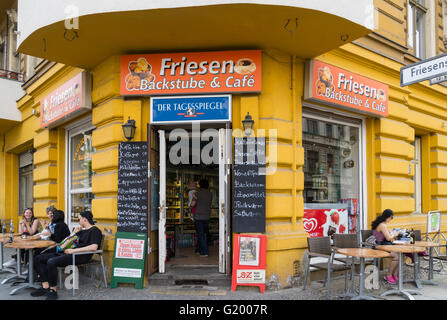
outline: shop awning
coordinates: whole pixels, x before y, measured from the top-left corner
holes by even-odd
[[[70,65],[89,69],[110,56],[133,53],[222,50],[229,49],[271,49],[305,58],[312,58],[367,34],[374,28],[374,11],[373,0],[306,0],[300,1],[284,0],[280,1],[254,0],[237,1],[221,0],[208,1],[194,0],[179,1],[175,0],[140,0],[114,1],[108,0],[80,1],[74,6],[70,0],[19,0],[18,17],[19,38],[18,49],[23,53]],[[71,19],[79,15],[79,20]]]

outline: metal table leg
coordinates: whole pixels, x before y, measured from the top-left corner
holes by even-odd
[[[364,257],[360,257],[360,270],[359,289],[359,295],[356,296],[351,299],[354,300],[378,300],[372,296],[364,295],[363,290],[364,292],[364,279],[365,263],[365,259]]]
[[[7,267],[3,267],[4,261],[4,243],[2,242],[0,242],[0,273],[5,272],[16,273],[16,270]]]
[[[433,254],[434,249],[435,248],[431,247],[429,249],[429,264],[428,275],[428,279],[426,280],[422,280],[420,281],[424,284],[431,285],[437,285],[439,284],[434,281],[433,280],[433,276],[434,262],[433,264],[434,256],[434,252]]]
[[[389,290],[381,294],[381,296],[396,295],[401,295],[409,299],[410,300],[415,300],[413,296],[411,295],[418,295],[422,294],[418,291],[414,290],[403,289],[403,281],[402,276],[403,278],[402,265],[402,256],[403,256],[402,252],[398,252],[399,267],[398,272],[399,276],[398,285],[398,290],[392,289],[394,290]]]
[[[16,279],[21,280],[19,279],[25,280],[26,278],[25,276],[21,275],[21,262],[20,249],[17,249],[17,267],[16,274],[5,279],[1,282],[1,284],[5,284],[11,281]]]
[[[34,284],[34,264],[33,249],[29,249],[29,260],[28,279],[28,283],[25,283],[18,287],[14,289],[10,292],[10,295],[13,295],[19,291],[26,288],[33,288],[37,289],[39,287],[35,285]]]
[[[404,280],[405,283],[411,282],[415,282],[414,283],[418,289],[421,289],[422,287],[422,282],[419,278],[419,272],[420,268],[419,257],[418,253],[414,253],[414,264],[413,268],[414,272],[414,279],[412,280]]]

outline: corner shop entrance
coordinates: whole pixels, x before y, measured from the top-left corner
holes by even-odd
[[[160,127],[151,129],[151,175],[158,186],[151,182],[151,253],[150,257],[151,273],[157,269],[159,273],[165,273],[168,268],[190,266],[194,267],[203,266],[214,266],[221,273],[230,273],[229,259],[230,255],[230,213],[229,209],[231,205],[230,190],[231,140],[231,131],[220,128],[210,128],[194,132],[190,129]],[[212,202],[208,237],[209,257],[201,257],[195,254],[195,247],[197,239],[193,221],[188,206],[188,186],[190,181],[198,181],[202,179],[208,180],[212,197]]]

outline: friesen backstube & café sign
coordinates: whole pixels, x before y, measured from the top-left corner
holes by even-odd
[[[261,92],[261,66],[262,50],[243,50],[238,51],[193,52],[189,53],[138,54],[121,56],[121,95],[127,95],[179,94],[192,93],[257,92]]]
[[[389,89],[387,85],[340,68],[331,65],[317,60],[312,60],[307,64],[306,69],[305,99],[308,100],[320,102],[353,111],[377,117],[384,117],[388,116],[388,103],[389,97],[388,93]]]
[[[78,115],[91,109],[91,75],[86,72],[82,72],[77,75],[63,84],[40,101],[40,128],[53,127],[69,120]]]

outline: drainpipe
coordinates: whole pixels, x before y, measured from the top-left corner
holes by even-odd
[[[292,206],[292,230],[296,232],[296,224],[298,216],[297,209],[298,211],[297,200],[297,190],[296,175],[297,171],[296,167],[297,163],[296,155],[297,141],[296,135],[297,135],[297,99],[298,99],[297,94],[296,63],[296,59],[295,55],[291,55],[291,86],[292,106],[292,110],[293,114],[292,118],[293,124],[293,139],[292,139],[293,157],[292,165],[293,165],[292,171],[293,175],[292,196],[293,205]]]
[[[8,48],[9,30],[9,18],[7,12],[6,14],[6,24],[5,41],[4,57],[4,61],[3,65],[5,70],[8,70],[7,62],[8,58]]]

